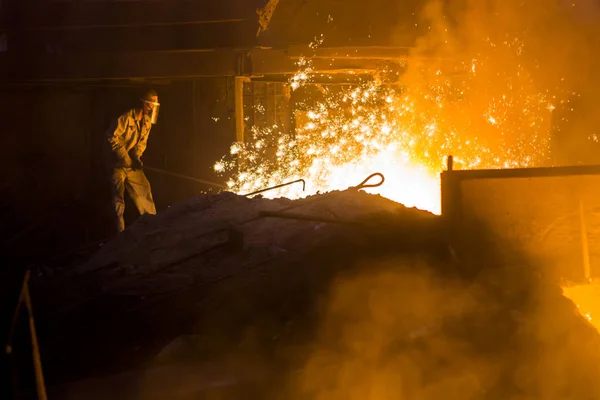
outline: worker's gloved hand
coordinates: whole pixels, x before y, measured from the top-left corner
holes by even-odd
[[[129,157],[125,157],[127,158],[118,159],[116,163],[116,166],[119,168],[128,168],[132,167],[132,159]]]
[[[140,159],[136,158],[132,158],[132,162],[131,167],[134,171],[143,169],[143,163]]]

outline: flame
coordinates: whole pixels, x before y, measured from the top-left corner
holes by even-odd
[[[387,178],[383,186],[367,190],[408,206],[440,213],[440,192],[439,175],[449,154],[454,156],[454,164],[460,168],[505,168],[533,166],[544,162],[548,156],[550,133],[550,116],[558,97],[537,89],[531,74],[520,61],[523,45],[516,39],[497,44],[485,39],[489,52],[444,69],[436,65],[415,64],[402,73],[384,68],[370,78],[348,86],[327,86],[314,83],[315,72],[312,67],[310,58],[302,58],[298,63],[299,71],[289,82],[292,91],[304,90],[302,100],[296,102],[296,132],[285,132],[277,125],[269,127],[251,126],[252,137],[245,143],[233,143],[230,154],[215,164],[215,171],[232,176],[227,183],[230,191],[246,193],[301,178],[307,181],[306,193],[293,185],[269,192],[264,196],[297,198],[316,193],[348,188],[357,184],[373,172],[381,172]],[[502,57],[503,67],[498,69],[495,57]],[[321,37],[311,49],[323,43]]]

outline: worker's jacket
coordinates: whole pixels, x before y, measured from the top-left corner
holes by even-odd
[[[148,115],[143,115],[141,121],[136,121],[135,116],[139,109],[131,109],[120,116],[111,125],[106,134],[108,144],[113,156],[111,161],[120,165],[127,164],[128,158],[140,158],[146,149],[148,137],[152,126]]]

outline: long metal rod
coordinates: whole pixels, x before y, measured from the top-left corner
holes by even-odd
[[[38,399],[41,400],[47,400],[47,396],[41,361],[37,336],[34,320],[31,300],[28,282],[25,283],[24,298],[25,304],[28,310],[28,315],[30,332],[33,358],[34,369]]]
[[[43,374],[38,342],[33,315],[32,304],[29,289],[30,270],[27,270],[24,277],[20,293],[14,315],[12,321],[5,350],[8,355],[13,354],[12,343],[20,310],[22,305],[25,304],[28,314],[28,320],[30,331],[35,378],[38,398],[40,400],[47,400],[47,396]]]
[[[227,186],[222,184],[217,183],[201,179],[176,173],[152,167],[144,166],[144,170],[147,170],[184,179],[195,182],[205,184],[210,186],[217,187],[224,189],[227,189]]]
[[[7,339],[7,343],[5,347],[6,354],[12,354],[12,340],[16,326],[21,306],[23,302],[24,296],[25,285],[28,280],[31,272],[27,270],[24,277],[21,288],[14,314],[12,320]]]
[[[303,186],[301,191],[305,191],[306,183],[304,179],[299,179],[289,182],[288,182],[271,187],[252,192],[244,195],[245,196],[250,196],[254,195],[268,191],[283,187],[297,183],[302,182]]]

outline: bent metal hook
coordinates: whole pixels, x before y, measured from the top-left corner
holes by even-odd
[[[381,173],[377,172],[370,175],[364,180],[356,186],[350,187],[349,189],[359,190],[367,188],[372,188],[381,186],[385,181],[385,176]],[[369,183],[366,183],[376,176],[380,177],[380,181],[376,183],[367,184]]]

